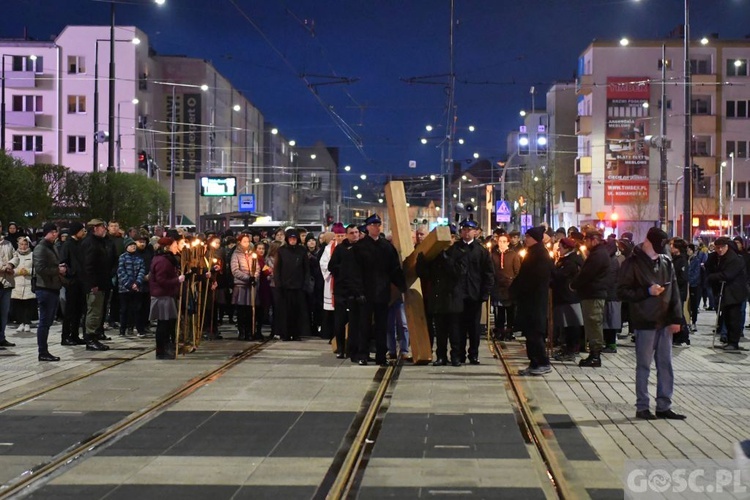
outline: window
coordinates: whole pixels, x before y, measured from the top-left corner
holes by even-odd
[[[748,63],[747,59],[726,59],[726,73],[728,77],[737,76],[748,76],[747,63]]]
[[[26,95],[14,95],[12,99],[12,111],[17,112],[27,112],[31,111],[36,113],[40,113],[44,110],[42,105],[43,101],[42,96]]]
[[[86,113],[86,97],[82,96],[70,95],[68,98],[68,113]]]
[[[667,102],[667,109],[670,110],[672,109],[672,103],[671,99],[668,99]],[[658,102],[658,108],[661,109],[662,103],[661,99],[659,99]]]
[[[726,155],[725,155],[727,158],[731,156],[729,155],[736,154],[736,145],[735,141],[727,141],[726,144]]]
[[[747,100],[741,100],[737,101],[726,101],[726,118],[749,118],[750,114],[747,113],[750,108]]]
[[[86,149],[86,140],[85,136],[68,136],[68,153],[85,153]]]
[[[711,74],[711,68],[710,59],[693,59],[690,61],[691,69],[691,73],[698,75],[707,75]]]
[[[68,73],[71,74],[81,73],[85,73],[85,58],[82,56],[68,56]]]
[[[711,115],[711,102],[709,96],[694,96],[691,101],[691,113],[697,115]]]
[[[692,152],[693,156],[706,157],[711,156],[710,151],[711,140],[710,136],[694,136],[692,143]]]
[[[737,183],[736,184],[736,190],[735,194],[736,198],[739,198],[744,199],[748,197],[747,194],[747,183],[745,182],[739,182]]]
[[[747,142],[745,141],[738,141],[737,143],[736,156],[738,158],[747,158]]]
[[[148,76],[145,72],[139,76],[139,90],[147,90],[148,88]]]
[[[25,136],[21,135],[13,135],[12,140],[13,151],[32,151],[41,152],[43,149],[43,141],[42,136],[38,135],[37,136],[29,135]]]
[[[667,69],[668,70],[672,69],[672,60],[670,59],[666,59],[666,60],[659,58],[657,66],[659,71],[660,71],[665,64]]]
[[[734,101],[727,101],[726,104],[726,117],[731,118],[736,117],[736,102]]]
[[[43,69],[43,57],[38,56],[33,59],[29,56],[13,56],[12,61],[12,71],[32,71],[36,73],[42,73]]]

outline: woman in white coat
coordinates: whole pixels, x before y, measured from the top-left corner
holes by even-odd
[[[330,261],[332,254],[336,247],[346,236],[346,231],[343,223],[337,222],[332,227],[333,237],[325,246],[321,255],[320,262],[320,268],[324,279],[323,300],[323,319],[322,330],[323,338],[327,338],[331,341],[334,337],[334,330],[333,326],[334,322],[333,281],[333,276],[328,269],[328,265]],[[323,233],[327,235],[330,233]]]
[[[19,260],[18,266],[14,269],[15,279],[15,286],[12,291],[11,296],[11,313],[15,320],[19,325],[16,332],[30,332],[30,327],[31,323],[36,317],[36,311],[37,307],[36,296],[31,287],[31,279],[33,268],[33,253],[31,248],[29,238],[22,236],[17,239],[18,248],[15,254]]]

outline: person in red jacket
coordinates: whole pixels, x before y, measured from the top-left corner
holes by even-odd
[[[180,274],[178,261],[175,255],[179,253],[179,243],[170,237],[163,237],[158,242],[159,247],[151,263],[149,275],[150,292],[151,296],[150,313],[149,320],[157,320],[156,336],[156,359],[174,359],[174,338],[177,316],[177,305],[176,301],[179,295],[181,282],[184,282],[185,276]]]

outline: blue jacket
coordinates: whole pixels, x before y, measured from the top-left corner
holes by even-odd
[[[702,281],[701,272],[701,267],[703,262],[699,254],[695,254],[688,260],[688,281],[689,287],[697,287],[701,286]]]
[[[143,285],[146,272],[144,259],[134,253],[125,252],[120,255],[118,262],[117,272],[119,292],[122,293],[133,292],[132,287],[133,283],[138,284],[139,292]]]

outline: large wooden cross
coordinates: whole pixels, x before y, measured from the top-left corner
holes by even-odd
[[[386,185],[385,191],[393,243],[401,258],[406,279],[407,290],[404,299],[408,327],[413,361],[420,364],[429,363],[432,359],[432,355],[420,282],[416,274],[416,263],[417,255],[422,252],[429,261],[439,255],[443,250],[451,245],[450,229],[446,226],[437,226],[415,249],[412,238],[412,234],[403,181],[392,181]]]

